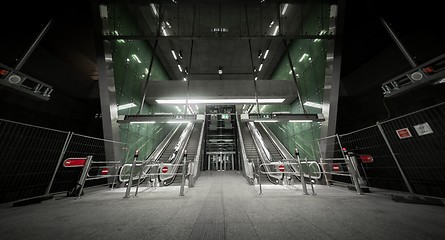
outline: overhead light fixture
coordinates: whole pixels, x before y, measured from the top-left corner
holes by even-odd
[[[319,103],[309,102],[311,101],[306,101],[303,105],[316,108],[322,109],[323,105]]]
[[[183,71],[181,66],[178,64],[178,67],[181,73]]]
[[[258,58],[261,58],[262,54],[261,50],[259,51],[258,52]]]
[[[184,70],[185,74],[189,74],[189,73],[187,66]]]
[[[133,103],[126,103],[128,104],[123,104],[118,106],[117,108],[118,112],[120,110],[122,110],[130,108],[136,107],[137,105]]]
[[[309,122],[313,122],[313,120],[289,120],[289,122],[296,122],[300,123]]]
[[[183,58],[183,54],[181,49],[178,54],[179,58],[182,59]]]
[[[276,36],[278,32],[279,26],[276,26],[274,31],[273,36]]]
[[[164,36],[168,36],[167,35],[165,28],[166,27],[162,27],[162,29]]]
[[[189,123],[192,121],[188,120],[169,120],[171,121],[167,121],[167,123]]]
[[[288,3],[286,3],[283,8],[281,13],[283,16],[286,12],[288,7]]]
[[[125,43],[126,42],[122,39],[118,39],[117,42],[121,43]]]
[[[275,21],[271,21],[270,26],[269,24],[269,28],[273,26],[274,22]]]
[[[187,81],[187,78],[185,77],[182,79],[185,81]]]
[[[255,82],[258,78],[259,77],[255,77]]]
[[[269,52],[269,49],[267,49],[264,55],[264,58],[265,60]]]
[[[173,56],[176,61],[177,59],[177,57],[174,50],[171,50]]]
[[[262,62],[259,67],[258,71],[261,71],[263,66]]]
[[[278,120],[270,119],[256,119],[258,120],[254,120],[254,122],[278,122]]]
[[[151,124],[155,123],[155,121],[131,121],[130,124]]]
[[[187,104],[254,104],[256,103],[256,99],[189,99]],[[156,99],[158,100],[154,100],[159,104],[185,104],[187,100],[183,99],[174,99],[176,100],[168,99]],[[280,103],[284,102],[285,98],[279,98],[275,99],[258,99],[258,103],[266,104],[271,103]]]
[[[222,68],[223,67],[219,67],[218,74],[221,75],[223,73]]]

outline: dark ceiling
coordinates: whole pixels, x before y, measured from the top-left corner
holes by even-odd
[[[2,11],[1,19],[4,27],[0,47],[0,62],[11,66],[15,65],[26,49],[49,20],[53,18],[53,24],[33,54],[23,68],[24,72],[55,87],[54,98],[48,102],[34,102],[5,89],[0,89],[3,110],[0,117],[19,121],[65,129],[73,128],[81,130],[100,127],[94,120],[100,110],[95,61],[95,44],[90,1],[65,1],[54,10],[54,3],[41,1],[34,3],[8,2],[2,6],[10,11]],[[382,16],[391,26],[414,58],[419,64],[445,52],[442,14],[435,1],[423,1],[419,3],[398,5],[382,1],[369,1],[368,5],[366,1],[346,1],[344,33],[342,37],[341,93],[340,94],[338,128],[340,132],[352,130],[372,124],[380,120],[398,115],[443,101],[444,86],[425,86],[405,96],[385,100],[380,87],[382,83],[411,67],[378,20]],[[238,39],[225,40],[223,45],[217,35],[214,40],[204,42],[198,39],[194,40],[194,45],[191,71],[195,79],[221,79],[217,73],[218,67],[223,67],[223,77],[244,79],[251,72],[250,53],[248,44]],[[283,44],[272,40],[270,47],[272,53],[270,59],[260,78],[268,78],[283,52]],[[160,49],[165,52],[170,52],[172,48],[183,51],[190,58],[191,40],[173,40],[160,42]],[[171,55],[165,54],[164,63],[169,69],[169,73],[173,78],[183,79]],[[252,40],[253,55],[265,49],[269,43],[268,39]],[[249,27],[250,33],[264,33],[264,29],[268,29],[270,23],[264,23]],[[204,27],[211,28],[220,21],[218,8],[205,14],[213,17],[213,23]],[[246,31],[246,27],[240,26],[235,23],[229,27],[238,31]],[[244,14],[242,9],[236,8],[234,18],[238,19]],[[190,18],[182,19],[185,28],[189,24]],[[237,52],[236,57],[230,57],[227,52]],[[184,66],[190,66],[188,57],[183,62]],[[258,58],[254,58],[254,66],[259,66]],[[202,54],[208,54],[217,58],[209,59]],[[186,15],[193,9],[189,9],[182,14]],[[248,13],[255,15],[255,10]]]

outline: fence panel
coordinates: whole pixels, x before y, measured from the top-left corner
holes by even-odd
[[[347,168],[344,154],[342,150],[342,145],[337,135],[333,135],[325,138],[317,139],[316,141],[318,144],[320,155],[320,163],[322,168],[325,173],[324,175],[327,181],[332,182],[349,185],[352,184],[352,180]]]
[[[61,131],[0,119],[0,203],[4,203],[39,196],[45,194],[57,165],[59,157],[68,135],[68,132]]]
[[[412,189],[415,194],[445,198],[445,162],[444,158],[445,154],[445,102],[431,107],[381,123],[382,128],[409,183]]]
[[[400,172],[382,135],[377,126],[373,126],[342,135],[339,135],[342,146],[348,150],[358,154],[370,154],[373,158],[373,163],[364,163],[359,160],[358,169],[361,177],[365,179],[367,183],[367,186],[371,187],[394,190],[401,191],[408,191]]]
[[[94,162],[117,161],[123,162],[127,153],[128,145],[124,143],[81,135],[77,134],[73,134],[64,155],[64,159],[71,158],[85,158],[90,155],[93,156],[92,161]],[[56,192],[67,191],[76,186],[76,184],[79,179],[82,172],[82,168],[65,168],[62,163],[58,168],[54,183],[51,189],[51,192]],[[107,159],[106,153],[111,152],[113,147],[121,149],[122,157],[119,159]],[[94,180],[86,181],[85,186],[86,187],[97,185],[104,185],[108,183],[107,180],[114,180],[112,179],[103,178]],[[113,175],[116,174],[115,169],[110,169],[109,175]],[[103,165],[107,165],[103,163],[95,166]],[[92,175],[100,175],[98,174],[92,173]]]

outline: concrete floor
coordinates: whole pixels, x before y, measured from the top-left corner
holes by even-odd
[[[3,207],[0,211],[0,239],[34,239],[130,239],[256,239],[392,239],[445,239],[445,207],[394,202],[387,196],[375,193],[359,195],[352,191],[338,187],[316,186],[315,190],[317,195],[302,195],[301,186],[290,188],[282,186],[264,186],[262,195],[258,194],[258,186],[249,186],[239,172],[203,172],[193,188],[185,190],[185,196],[179,196],[179,186],[173,186],[146,190],[143,186],[137,197],[123,198],[125,189],[110,190],[106,189],[87,190],[81,199],[59,197],[37,204],[19,207]]]

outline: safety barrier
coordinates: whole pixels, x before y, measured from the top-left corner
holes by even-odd
[[[0,203],[4,203],[18,201],[68,191],[77,185],[81,172],[79,168],[67,168],[62,165],[63,161],[69,158],[75,158],[84,157],[90,155],[98,162],[105,162],[114,161],[107,153],[112,148],[121,149],[123,157],[126,153],[127,144],[123,143],[81,135],[76,133],[57,130],[3,119],[0,119],[0,180],[2,184],[0,187]],[[105,179],[96,179],[88,182],[84,187],[107,184],[107,180]],[[110,175],[114,170],[110,168]],[[97,165],[108,165],[106,163]]]
[[[338,136],[338,142],[345,148],[357,159],[357,170],[363,178],[362,182],[369,187],[407,192],[414,196],[424,196],[445,199],[445,163],[443,159],[445,152],[445,102],[395,118],[383,122],[379,122],[372,126]]]
[[[189,164],[193,161],[187,161],[187,154],[186,149],[183,158],[183,163],[179,164],[165,163],[151,163],[143,161],[138,161],[138,151],[135,152],[134,159],[132,163],[125,194],[123,198],[129,198],[131,194],[131,189],[133,186],[133,181],[137,179],[135,194],[134,192],[134,197],[138,197],[137,196],[139,189],[140,182],[148,177],[154,177],[155,182],[152,185],[155,189],[157,185],[156,180],[159,176],[182,175],[179,195],[184,197],[184,189],[186,184],[186,180],[190,178],[190,172],[187,170],[190,169]],[[182,172],[177,174],[176,170],[181,166],[183,167]],[[147,181],[147,188],[149,188],[150,181]],[[140,170],[136,170],[137,167]],[[144,172],[144,169],[148,171]],[[154,170],[155,171],[149,171]]]

